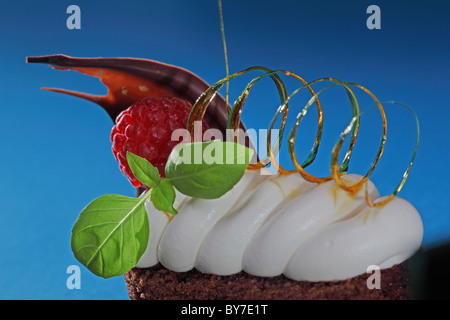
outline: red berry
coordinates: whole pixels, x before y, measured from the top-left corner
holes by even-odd
[[[174,146],[181,142],[181,138],[179,141],[171,141],[172,132],[177,129],[186,129],[189,114],[192,108],[191,104],[183,99],[167,96],[159,99],[153,98],[147,98],[134,104],[127,109],[121,112],[116,119],[116,123],[111,132],[112,151],[116,159],[119,163],[119,167],[122,172],[129,180],[134,187],[140,187],[141,183],[133,176],[126,159],[126,152],[131,152],[150,161],[158,169],[161,176],[165,176],[164,170],[167,159]],[[210,127],[204,119],[202,122],[202,132],[206,131]]]

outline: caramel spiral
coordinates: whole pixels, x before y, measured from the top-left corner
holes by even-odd
[[[391,201],[402,188],[409,174],[417,151],[419,140],[419,123],[417,115],[411,107],[405,104],[393,101],[382,102],[369,90],[363,86],[352,82],[346,82],[333,78],[327,77],[308,82],[296,74],[285,70],[272,70],[260,66],[256,66],[241,71],[228,76],[208,88],[197,100],[192,109],[188,123],[188,130],[194,138],[194,121],[201,121],[210,103],[219,90],[233,79],[253,71],[262,71],[263,73],[249,81],[240,95],[234,103],[228,117],[227,130],[232,135],[226,138],[237,143],[243,108],[251,90],[258,81],[268,76],[273,80],[279,95],[280,103],[270,123],[267,139],[267,156],[256,163],[250,164],[248,169],[258,169],[271,164],[280,173],[289,174],[297,171],[305,180],[319,184],[333,179],[339,187],[351,194],[355,194],[366,185],[369,178],[374,171],[383,153],[387,135],[387,120],[383,104],[393,104],[405,107],[412,113],[415,119],[417,130],[417,138],[411,159],[399,184],[390,195],[381,201],[371,201],[366,187],[366,201],[369,206],[382,206]],[[304,169],[315,160],[321,140],[323,131],[323,110],[319,99],[320,95],[331,88],[338,86],[343,87],[349,99],[352,114],[352,118],[332,149],[330,164],[330,175],[325,177],[317,177],[309,173]],[[375,157],[368,170],[361,180],[351,185],[346,185],[341,178],[348,170],[351,155],[357,139],[360,123],[360,117],[369,109],[377,107],[381,116],[382,128],[380,140]],[[291,170],[286,170],[276,161],[275,157],[278,153],[282,142],[289,109],[288,105],[291,99],[304,89],[308,90],[312,96],[301,110],[295,117],[295,122],[287,137],[289,154],[295,169]],[[300,165],[295,150],[295,141],[298,128],[309,109],[314,104],[317,110],[318,117],[316,137],[311,151],[305,160]],[[354,92],[355,88],[361,90],[373,100],[374,104],[362,113],[360,107]],[[300,82],[300,86],[289,95],[283,82],[279,75],[284,75],[295,79]],[[342,164],[337,164],[343,143],[350,133],[350,142]],[[278,135],[273,146],[271,132],[281,114],[281,122]],[[312,86],[321,82],[329,82],[330,84],[316,93]]]

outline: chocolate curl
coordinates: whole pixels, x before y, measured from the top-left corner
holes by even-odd
[[[62,89],[50,88],[42,88],[42,89],[66,94],[82,98],[93,102],[103,107],[114,122],[120,112],[139,100],[149,97],[159,98],[166,95],[171,95],[188,101],[193,105],[197,99],[209,86],[204,80],[188,70],[178,67],[151,60],[131,58],[75,58],[63,55],[48,55],[50,56],[27,57],[27,63],[46,63],[59,70],[74,70],[87,75],[98,77],[103,84],[108,88],[108,93],[104,96],[95,95]],[[227,125],[227,108],[225,100],[222,96],[217,95],[208,109],[205,117],[213,127],[221,130],[224,135]]]

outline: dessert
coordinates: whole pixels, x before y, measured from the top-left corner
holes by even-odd
[[[273,158],[279,147],[268,146],[270,156],[250,164],[253,146],[249,143],[245,146],[237,144],[239,138],[231,130],[231,142],[196,142],[176,145],[168,157],[164,172],[149,163],[150,159],[141,158],[131,153],[124,154],[132,172],[140,182],[132,184],[140,188],[136,199],[110,195],[99,198],[84,209],[72,230],[72,248],[77,259],[93,272],[104,277],[124,275],[132,299],[407,299],[406,262],[421,246],[423,231],[420,215],[410,203],[396,196],[408,174],[391,196],[380,198],[377,189],[368,179],[383,151],[384,140],[367,175],[347,174],[352,142],[341,166],[336,163],[344,138],[351,133],[352,141],[356,138],[360,114],[352,102],[354,117],[336,145],[332,156],[330,177],[320,178],[310,176],[304,169],[314,158],[314,150],[302,166],[297,162],[293,150],[296,129],[292,130],[289,140],[296,170],[287,172]],[[270,76],[278,87],[281,101],[276,117],[287,114],[288,98],[278,74],[293,75],[292,73],[258,68],[265,73],[251,82],[231,110],[216,92],[232,78],[255,69],[251,68],[210,86],[188,71],[152,61],[122,58],[112,59],[83,59],[57,56],[27,58],[29,62],[46,62],[60,69],[71,69],[99,77],[109,88],[108,96],[101,97],[55,89],[51,90],[75,95],[100,104],[112,118],[134,103],[148,97],[160,98],[169,94],[188,101],[194,106],[186,126],[192,133],[194,122],[206,119],[209,126],[229,135],[228,129],[245,129],[239,116],[249,90],[261,77]],[[229,166],[211,165],[212,173],[205,169],[209,164],[202,162],[197,165],[180,161],[191,147],[193,151],[198,145],[203,154],[207,150],[224,151],[225,158],[230,147],[242,150],[244,162],[239,163],[239,154]],[[297,127],[309,106],[315,102],[321,114],[318,96],[307,82],[294,75],[314,97],[298,117]],[[370,287],[373,271],[381,273],[381,289]],[[273,163],[279,172],[271,175],[264,167],[269,163]],[[350,84],[327,78],[350,92]],[[319,118],[317,146],[320,142],[321,123]],[[374,99],[384,119],[382,107],[378,100]]]
[[[249,171],[233,189],[223,197],[216,200],[187,199],[182,194],[178,195],[175,204],[179,212],[170,222],[167,216],[154,208],[150,202],[145,203],[152,231],[147,249],[134,269],[125,275],[133,298],[153,299],[162,298],[191,299],[198,298],[209,299],[218,297],[232,299],[295,299],[307,297],[316,299],[329,298],[337,299],[383,297],[382,293],[367,289],[368,266],[380,266],[383,284],[385,275],[394,276],[389,286],[397,290],[396,296],[387,295],[383,298],[406,298],[403,282],[405,269],[401,264],[416,252],[422,241],[422,225],[420,217],[412,205],[400,198],[396,198],[380,210],[366,207],[363,192],[353,198],[338,188],[332,180],[317,186],[294,174],[269,176],[262,176],[257,172]],[[372,183],[369,192],[374,198],[379,194]],[[357,181],[360,177],[349,174],[345,179]],[[167,282],[171,288],[166,291],[158,285]],[[263,290],[273,282],[278,284],[274,288]],[[250,194],[241,192],[242,189],[251,189]],[[249,288],[248,283],[254,283],[256,288]],[[320,291],[311,283],[319,283]],[[249,292],[236,289],[242,286]],[[399,226],[408,226],[398,232]],[[343,292],[335,286],[348,289]],[[287,284],[291,290],[283,290]],[[311,287],[307,291],[302,286]],[[231,289],[218,289],[213,286]]]

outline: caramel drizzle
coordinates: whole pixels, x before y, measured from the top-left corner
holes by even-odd
[[[321,78],[308,83],[304,79],[292,72],[283,70],[273,71],[263,67],[252,67],[228,76],[212,85],[200,96],[194,105],[189,118],[188,127],[193,137],[194,121],[201,121],[206,112],[209,105],[218,91],[231,80],[252,71],[258,70],[264,73],[250,81],[244,89],[232,107],[227,123],[227,127],[233,135],[240,124],[243,107],[251,89],[261,79],[267,76],[271,77],[278,91],[281,103],[276,112],[268,129],[267,146],[268,156],[254,164],[249,165],[249,169],[258,169],[271,164],[281,174],[298,172],[305,180],[316,183],[322,183],[333,179],[338,187],[353,195],[357,194],[366,184],[366,203],[372,207],[380,207],[391,201],[404,185],[411,169],[417,149],[419,140],[419,124],[417,116],[412,108],[404,104],[392,101],[384,102],[384,104],[396,104],[407,108],[415,117],[417,132],[416,144],[409,164],[399,184],[389,196],[382,201],[372,201],[368,193],[367,184],[368,179],[374,171],[383,153],[387,134],[387,120],[383,105],[373,93],[366,88],[356,83],[350,82],[344,82],[334,78]],[[319,99],[319,95],[335,86],[340,86],[344,88],[349,98],[352,114],[352,118],[348,126],[341,134],[332,151],[330,165],[331,174],[326,177],[317,177],[308,173],[305,168],[313,162],[317,154],[323,131],[323,111]],[[372,98],[381,115],[383,129],[375,158],[366,174],[357,182],[352,185],[346,185],[340,177],[348,171],[350,157],[357,139],[361,115],[359,104],[352,87],[357,87]],[[275,157],[279,150],[283,137],[288,111],[288,103],[291,98],[304,89],[308,89],[312,96],[303,109],[297,114],[295,123],[288,136],[288,151],[295,168],[289,171],[285,169],[276,161]],[[304,162],[300,164],[297,158],[294,147],[297,130],[312,103],[315,104],[318,114],[318,120],[316,137],[312,150]],[[278,74],[283,74],[298,80],[302,85],[287,97],[286,89]],[[282,118],[277,139],[273,147],[271,143],[271,133],[280,114],[282,114]],[[349,134],[351,139],[345,156],[341,165],[338,164],[339,155],[343,143]],[[314,84],[326,81],[332,83],[328,86],[316,93],[312,88]],[[230,137],[232,141],[239,142],[237,134]]]

